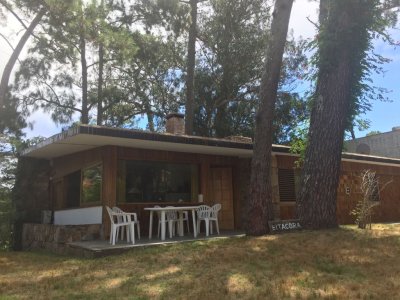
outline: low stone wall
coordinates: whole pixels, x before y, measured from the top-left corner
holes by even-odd
[[[102,232],[102,224],[82,225],[63,225],[43,224],[23,223],[22,242],[22,246],[23,250],[40,249],[45,249],[60,254],[68,254],[70,249],[69,248],[68,243],[79,241],[86,241],[99,239],[103,239]]]

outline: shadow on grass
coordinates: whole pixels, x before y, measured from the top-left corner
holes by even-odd
[[[107,299],[147,299],[151,298],[172,299],[262,299],[320,299],[367,298],[394,299],[400,292],[400,279],[398,251],[400,243],[400,225],[367,232],[360,231],[352,227],[342,227],[336,230],[314,231],[307,231],[276,236],[246,237],[222,240],[211,240],[142,249],[135,249],[125,254],[93,260],[64,257],[42,253],[18,253],[0,254],[0,292],[4,297],[30,298]]]

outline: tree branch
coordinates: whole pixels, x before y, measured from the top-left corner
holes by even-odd
[[[311,20],[310,17],[306,17],[306,19],[318,29],[320,29],[320,26],[316,23]]]
[[[26,30],[28,29],[28,27],[18,15],[12,8],[12,7],[8,5],[8,3],[4,0],[0,0],[0,4],[1,4],[15,17]]]

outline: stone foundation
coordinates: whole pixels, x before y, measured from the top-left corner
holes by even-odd
[[[84,225],[72,225],[66,226],[60,225],[24,223],[23,225],[22,240],[22,250],[45,249],[60,254],[69,254],[71,249],[68,245],[68,243],[79,241],[85,241],[103,239],[102,232],[102,224]]]

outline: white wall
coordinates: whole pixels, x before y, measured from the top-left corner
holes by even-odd
[[[54,225],[75,225],[98,224],[102,224],[102,206],[93,207],[74,209],[55,211],[54,214]]]

